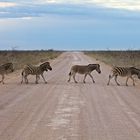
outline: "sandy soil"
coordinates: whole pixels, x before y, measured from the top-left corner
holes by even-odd
[[[28,85],[24,84],[20,84],[21,77],[18,71],[7,76],[5,80],[5,85],[0,84],[0,140],[140,140],[140,84],[138,81],[135,87],[132,86],[131,79],[127,88],[125,85],[125,79],[118,78],[122,86],[116,86],[115,82],[112,79],[110,86],[107,86],[108,76],[110,72],[110,67],[78,52],[67,52],[51,62],[53,71],[45,73],[48,84],[44,84],[41,78],[38,85],[34,84],[35,78],[34,76],[30,76]],[[95,70],[92,74],[96,83],[94,85],[88,76],[85,84],[82,83],[83,75],[77,75],[76,78],[80,82],[76,84],[72,81],[67,83],[70,67],[75,64],[87,64],[90,63],[99,63],[101,66],[102,74],[98,74]]]

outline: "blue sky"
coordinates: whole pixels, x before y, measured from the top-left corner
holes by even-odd
[[[10,49],[14,48],[22,50],[23,49],[25,50],[32,49],[30,50],[39,49],[80,50],[104,50],[109,49],[111,50],[140,49],[140,28],[139,30],[140,22],[140,0],[135,1],[133,0],[68,0],[5,0],[1,0],[0,5],[0,50]]]

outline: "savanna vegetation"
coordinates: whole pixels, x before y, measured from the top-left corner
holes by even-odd
[[[97,60],[101,61],[110,65],[121,66],[126,66],[124,67],[130,66],[134,66],[138,68],[140,68],[140,50],[132,51],[133,50],[128,50],[126,51],[85,51],[85,55],[86,54],[92,57],[93,57]]]
[[[0,51],[0,64],[7,63],[5,62],[10,62],[14,63],[15,67],[15,69],[19,69],[24,68],[22,67],[26,64],[36,64],[46,61],[48,61],[57,57],[63,52],[59,51],[50,50],[34,51],[19,51],[14,50],[10,51]]]

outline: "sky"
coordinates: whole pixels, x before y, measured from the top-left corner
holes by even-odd
[[[61,50],[133,50],[140,50],[140,28],[140,0],[29,0],[0,0],[0,50],[10,50],[14,49],[21,50],[44,50],[48,49]]]

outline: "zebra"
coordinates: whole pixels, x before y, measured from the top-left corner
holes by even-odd
[[[38,80],[40,79],[40,75],[41,75],[45,83],[47,83],[47,82],[44,77],[43,72],[44,74],[44,71],[52,70],[52,67],[51,67],[49,62],[45,62],[39,65],[40,66],[36,66],[29,64],[25,65],[23,70],[22,71],[21,76],[22,74],[22,78],[21,85],[23,83],[23,79],[24,79],[26,84],[28,84],[28,81],[27,76],[30,75],[36,75],[36,79],[35,83],[38,84]]]
[[[111,79],[114,77],[115,81],[118,86],[120,85],[117,80],[117,78],[118,76],[127,77],[126,80],[126,86],[128,86],[128,84],[127,83],[129,78],[131,78],[133,82],[133,86],[135,86],[134,78],[131,76],[136,75],[137,75],[140,80],[140,69],[134,68],[136,67],[120,67],[114,66],[112,69],[112,75],[109,75],[109,79],[107,85],[109,85]]]
[[[14,68],[13,63],[10,62],[0,65],[0,74],[2,77],[2,81],[1,79],[0,83],[3,83],[4,85],[4,80],[5,76],[3,75],[10,73],[14,71]]]
[[[100,66],[99,64],[89,64],[87,65],[76,65],[72,66],[70,71],[69,76],[68,82],[70,82],[71,78],[71,76],[73,76],[74,82],[77,83],[76,79],[75,78],[76,73],[82,74],[86,74],[84,76],[83,83],[85,83],[86,76],[89,75],[91,78],[94,84],[95,82],[92,75],[91,74],[92,71],[95,70],[100,74],[101,73]]]

